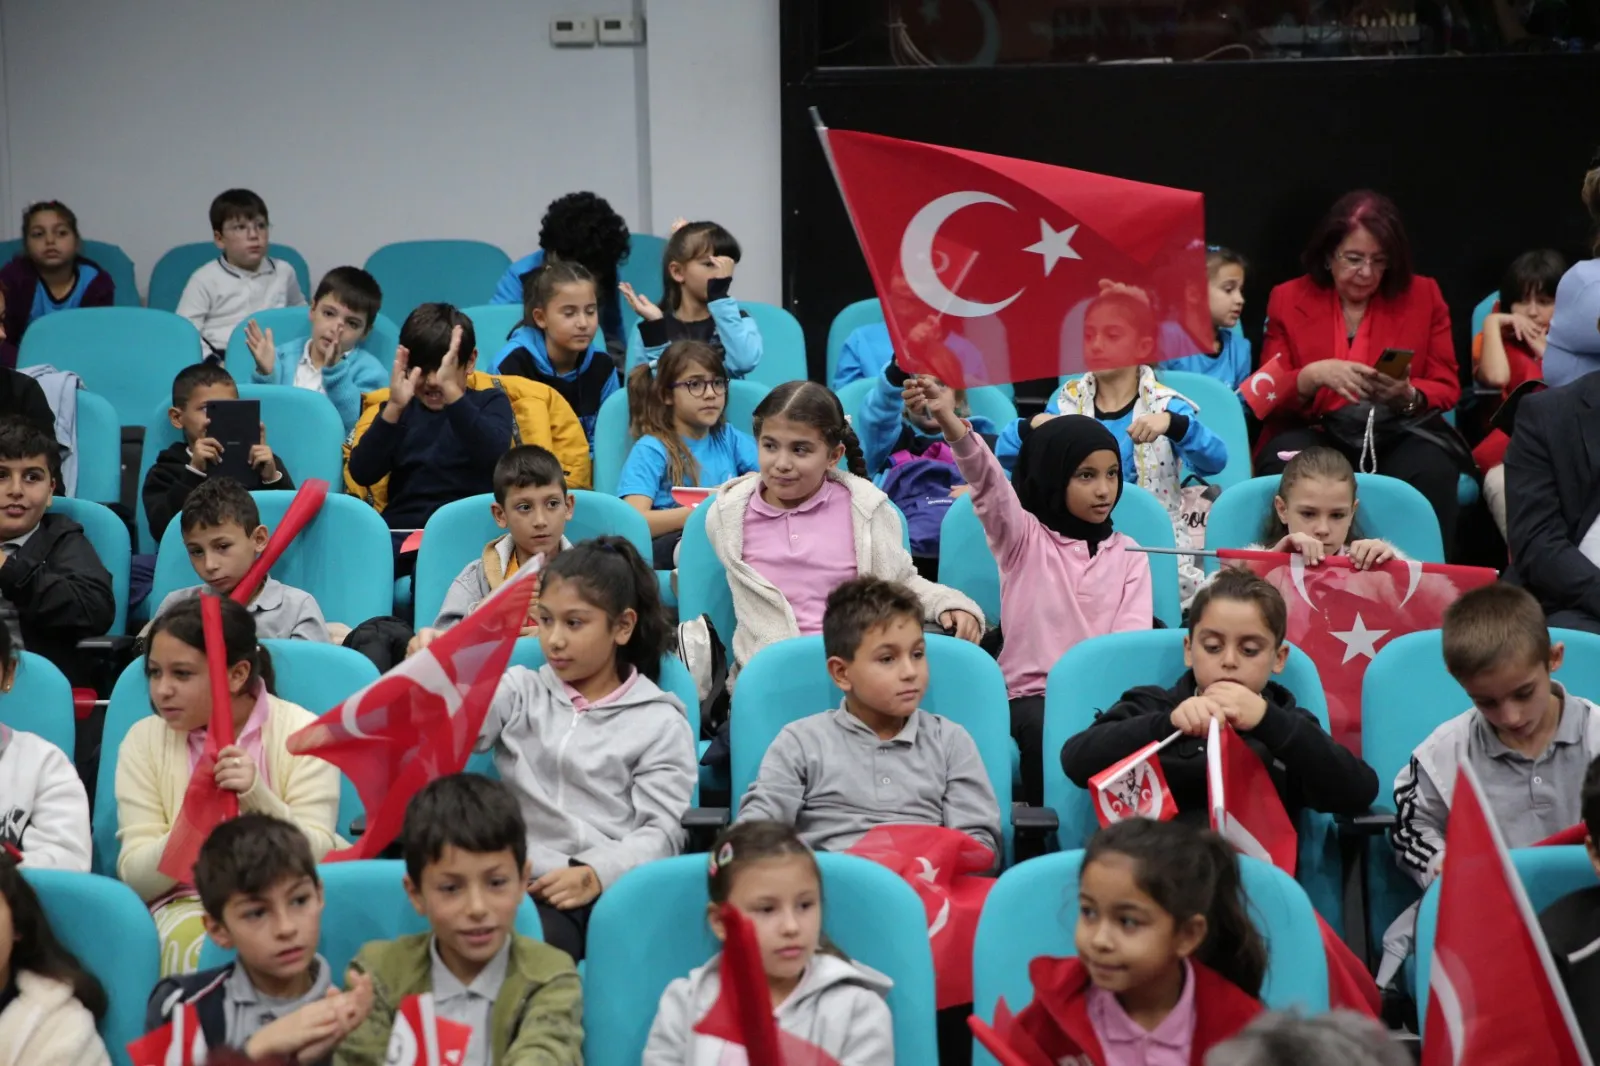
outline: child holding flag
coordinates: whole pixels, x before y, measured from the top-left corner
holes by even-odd
[[[1182,733],[1155,755],[1180,819],[1204,825],[1208,816],[1206,738],[1212,719],[1231,726],[1267,767],[1286,810],[1293,816],[1301,808],[1348,814],[1364,812],[1378,793],[1375,771],[1334,741],[1311,713],[1297,704],[1294,694],[1271,678],[1282,670],[1290,647],[1284,642],[1287,608],[1277,588],[1248,570],[1225,568],[1197,594],[1189,614],[1190,629],[1184,640],[1186,672],[1173,686],[1148,685],[1128,691],[1117,704],[1097,716],[1093,726],[1068,740],[1060,755],[1065,774],[1080,787],[1090,787],[1092,777],[1135,753]]]
[[[272,696],[270,655],[260,647],[250,611],[228,597],[222,597],[222,650],[207,651],[199,597],[172,606],[152,623],[145,660],[150,702],[156,714],[133,724],[118,750],[115,783],[121,849],[116,873],[150,905],[161,939],[163,976],[195,971],[205,933],[204,910],[193,884],[180,883],[160,870],[193,774],[211,772],[219,789],[237,794],[239,811],[270,814],[296,824],[306,835],[318,860],[339,843],[334,830],[339,799],[338,769],[317,758],[291,756],[286,746],[289,735],[316,720],[310,711]],[[215,715],[208,668],[209,654],[225,655],[230,705],[215,711],[231,714],[235,743],[221,749],[210,767],[205,764],[205,737]]]

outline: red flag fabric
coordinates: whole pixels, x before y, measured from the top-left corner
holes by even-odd
[[[926,911],[936,982],[936,1002],[938,1009],[972,1003],[972,954],[978,920],[984,903],[995,882],[993,878],[974,876],[995,867],[995,853],[963,832],[941,826],[921,825],[882,825],[869,830],[847,851],[890,868],[910,884],[921,898]]]
[[[1265,421],[1274,413],[1292,405],[1297,395],[1298,383],[1298,371],[1290,366],[1286,354],[1280,353],[1267,361],[1241,385],[1238,391],[1244,403],[1259,420]]]
[[[1003,1066],[1057,1066],[1057,1059],[1042,1048],[1033,1036],[1017,1024],[1005,1001],[1002,997],[997,1003],[995,1023],[993,1028],[975,1013],[968,1017],[969,1027],[983,1047]],[[1073,1060],[1062,1058],[1061,1062],[1069,1062]]]
[[[1454,1066],[1458,1063],[1537,1063],[1541,1066],[1590,1066],[1591,1061],[1570,1003],[1532,909],[1470,764],[1462,761],[1447,823],[1445,852],[1432,956],[1422,1066]]]
[[[234,744],[234,728],[225,643],[223,639],[220,601],[212,595],[200,595],[200,601],[212,705],[211,714],[202,754],[189,780],[183,801],[168,837],[158,868],[161,873],[182,884],[189,883],[199,850],[212,830],[224,821],[238,817],[238,794],[218,787],[215,780],[216,761],[220,751]]]
[[[248,603],[275,564],[300,531],[316,516],[324,502],[330,487],[326,480],[310,479],[301,485],[263,551],[252,564],[231,594],[234,600],[244,605]]]
[[[1587,827],[1584,823],[1580,822],[1531,845],[1536,847],[1581,845],[1585,844],[1588,836]]]
[[[1153,742],[1088,779],[1090,790],[1095,799],[1096,816],[1102,827],[1133,817],[1144,817],[1159,820],[1169,820],[1177,815],[1178,809],[1161,769],[1158,756],[1159,751],[1181,734],[1175,732],[1165,740]]]
[[[1362,682],[1367,666],[1383,644],[1403,634],[1440,627],[1444,610],[1465,592],[1498,579],[1494,569],[1395,560],[1362,572],[1353,568],[1348,557],[1330,557],[1314,568],[1306,566],[1301,555],[1224,549],[1217,553],[1222,561],[1246,565],[1280,590],[1288,608],[1287,638],[1315,662],[1326,693],[1331,733],[1337,742],[1360,756]]]
[[[1120,352],[1094,349],[1102,367],[1156,361],[1174,354],[1162,351],[1161,335],[1173,336],[1183,352],[1210,351],[1215,343],[1206,296],[1203,198],[1200,194],[1040,163],[850,131],[821,130],[823,142],[884,309],[899,365],[912,372],[933,374],[954,387],[1058,377],[1094,368],[1086,361],[1087,304],[1102,293],[1102,281],[1128,286],[1148,308],[1157,343]]]
[[[463,620],[429,645],[289,738],[288,749],[294,755],[314,755],[340,768],[354,784],[367,812],[367,830],[353,847],[327,854],[323,862],[377,857],[399,832],[408,802],[423,786],[442,776],[460,772],[468,760],[525,618],[539,575],[533,567],[520,571]]]
[[[1276,866],[1292,876],[1296,870],[1298,841],[1296,830],[1283,805],[1266,766],[1230,726],[1221,726],[1212,718],[1207,744],[1209,802],[1211,810],[1211,827],[1244,854]]]
[[[433,994],[427,993],[407,996],[401,1002],[395,1015],[385,1062],[387,1066],[458,1066],[463,1062],[473,1031],[470,1025],[440,1017],[436,1013]]]
[[[720,911],[725,937],[722,955],[719,994],[711,1009],[693,1027],[695,1032],[724,1041],[744,1051],[744,1061],[751,1066],[840,1066],[837,1060],[813,1044],[777,1027],[756,932],[747,918],[731,904],[724,904]],[[726,1055],[719,1061],[726,1066],[735,1066],[736,1059]]]
[[[197,1008],[192,1003],[176,1006],[168,1023],[127,1044],[126,1051],[132,1066],[200,1066],[206,1061],[208,1049],[201,1026]]]

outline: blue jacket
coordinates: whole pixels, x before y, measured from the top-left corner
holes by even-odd
[[[322,380],[325,393],[337,411],[348,436],[359,418],[362,394],[390,386],[391,374],[375,356],[362,348],[354,348],[333,366],[323,367]],[[271,375],[262,374],[259,370],[252,371],[251,380],[257,384],[294,386],[296,370],[310,340],[290,342],[277,346],[274,369]]]
[[[543,265],[546,252],[541,248],[513,263],[501,277],[490,300],[489,304],[523,304],[523,277]],[[605,337],[620,339],[623,335],[620,294],[616,291],[606,292],[597,292],[601,329]]]
[[[888,365],[894,354],[891,336],[885,323],[877,322],[860,326],[850,333],[840,351],[839,358],[833,373],[831,388],[836,392],[853,381],[876,377]]]
[[[1197,373],[1214,378],[1236,391],[1253,371],[1252,346],[1241,330],[1236,327],[1217,331],[1222,343],[1218,353],[1198,353],[1165,360],[1159,364],[1161,369]]]
[[[663,319],[652,321],[640,320],[629,339],[626,366],[629,371],[645,361],[653,366],[670,342],[680,339],[700,340],[720,349],[727,374],[733,378],[742,378],[753,372],[761,360],[763,349],[759,328],[728,293],[732,278],[720,278],[710,281],[707,305],[711,318],[684,324],[665,309]]]
[[[544,334],[535,327],[525,325],[515,330],[492,361],[492,372],[520,376],[545,383],[562,395],[578,416],[593,452],[594,427],[600,407],[606,399],[620,388],[620,382],[610,355],[596,340],[573,371],[557,374],[549,357]]]
[[[902,391],[905,375],[887,366],[877,373],[875,387],[867,392],[858,411],[854,412],[855,430],[861,445],[869,476],[875,477],[889,468],[891,455],[904,448],[919,454],[932,444],[944,438],[942,432],[925,433],[905,418]],[[973,431],[992,440],[998,429],[989,420],[980,416],[970,418]],[[895,384],[895,376],[902,384]]]

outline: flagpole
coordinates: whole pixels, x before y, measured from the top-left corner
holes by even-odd
[[[1140,546],[1136,544],[1125,545],[1126,550],[1161,555],[1188,556],[1207,558],[1220,558],[1219,552],[1215,550],[1185,549]]]
[[[1224,792],[1221,758],[1220,723],[1214,716],[1209,723],[1207,737],[1207,768],[1213,826],[1220,832],[1223,828],[1226,804]]]

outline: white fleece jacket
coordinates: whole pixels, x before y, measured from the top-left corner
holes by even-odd
[[[65,753],[40,736],[0,725],[0,844],[11,844],[23,853],[24,866],[89,873],[92,851],[88,800],[83,782]]]
[[[93,1015],[75,997],[69,985],[25,971],[19,971],[16,977],[19,995],[0,1015],[0,1066],[110,1066],[110,1057],[97,1031]]]
[[[884,997],[893,984],[887,977],[861,964],[820,953],[814,956],[799,984],[773,1015],[781,1030],[813,1044],[843,1066],[894,1066],[893,1019]],[[742,1049],[717,1038],[694,1032],[693,1026],[708,1013],[720,993],[720,954],[705,965],[672,982],[664,992],[641,1061],[641,1066],[724,1066],[747,1062]]]
[[[760,473],[751,473],[726,483],[706,504],[706,535],[727,573],[737,622],[732,644],[736,661],[742,665],[765,645],[801,635],[792,609],[779,590],[743,559],[745,518],[751,502],[761,483]],[[964,594],[921,577],[904,543],[902,520],[889,498],[868,480],[831,468],[826,474],[850,490],[858,576],[871,576],[905,585],[922,602],[925,621],[937,623],[941,614],[951,610],[967,611],[983,623],[983,614],[977,604]]]

